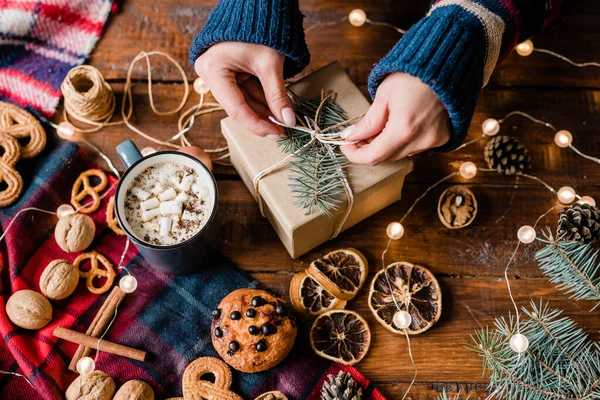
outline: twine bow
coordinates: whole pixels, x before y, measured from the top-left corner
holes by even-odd
[[[312,137],[305,145],[276,163],[266,168],[257,174],[253,179],[254,193],[258,203],[261,214],[264,218],[264,205],[259,193],[259,183],[261,179],[288,163],[290,159],[302,153],[317,141],[325,145],[328,152],[333,158],[334,154],[333,146],[340,146],[354,144],[358,141],[347,141],[342,138],[338,129],[343,126],[353,123],[363,117],[363,114],[342,122],[335,124],[324,129],[320,129],[317,123],[320,114],[325,104],[331,98],[332,93],[325,96],[322,92],[321,101],[312,120],[304,115],[305,124],[297,113],[295,118],[302,123],[302,126],[296,125],[289,125],[281,122],[272,117],[268,117],[273,123],[282,127],[307,133]],[[331,238],[332,239],[336,238],[350,215],[354,201],[354,195],[347,178],[339,166],[338,170],[340,178],[347,196],[347,207],[342,220],[338,223],[335,231]]]

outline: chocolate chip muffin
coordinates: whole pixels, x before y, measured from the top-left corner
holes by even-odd
[[[264,371],[273,367],[282,361],[293,347],[297,332],[295,322],[290,310],[283,300],[275,297],[264,290],[248,289],[240,289],[230,293],[222,300],[217,309],[213,311],[212,332],[212,344],[223,360],[233,368],[243,372],[251,373]]]

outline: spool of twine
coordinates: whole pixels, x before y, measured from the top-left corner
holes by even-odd
[[[72,68],[69,72],[61,85],[61,89],[64,99],[64,117],[67,122],[69,117],[92,126],[91,128],[84,128],[76,127],[75,129],[81,132],[94,132],[109,124],[115,109],[115,96],[111,86],[105,80],[99,70],[92,66],[88,65],[82,65]]]

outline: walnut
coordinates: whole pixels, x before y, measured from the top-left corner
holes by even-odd
[[[77,269],[72,264],[65,260],[54,260],[47,265],[40,278],[39,284],[41,292],[49,299],[54,300],[61,300],[66,298],[72,294],[76,288],[79,280],[79,274]]]
[[[86,376],[80,376],[71,383],[66,392],[66,400],[111,400],[116,388],[114,381],[110,376],[99,370],[97,370]]]
[[[455,185],[445,190],[440,197],[438,205],[438,214],[441,221],[447,228],[454,229],[459,229],[470,225],[475,218],[477,211],[477,202],[473,193],[466,187],[459,185]]]
[[[139,380],[130,380],[125,383],[117,392],[112,400],[154,400],[154,393],[151,387],[146,382]]]
[[[273,391],[271,392],[267,392],[262,394],[258,396],[255,400],[288,400],[288,399],[285,395],[278,391]]]
[[[95,226],[93,220],[89,216],[82,214],[71,214],[61,218],[58,222],[55,231],[55,238],[58,245],[66,252],[77,252],[85,250],[93,241],[95,233]]]
[[[34,330],[39,329],[47,325],[52,320],[52,307],[49,301],[39,293],[31,290],[21,290],[14,293],[8,300],[6,304],[6,312],[11,322],[20,327],[25,329]]]

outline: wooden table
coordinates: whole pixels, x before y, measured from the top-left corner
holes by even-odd
[[[463,347],[479,324],[485,325],[512,310],[503,276],[504,267],[516,243],[516,231],[521,225],[534,223],[536,217],[556,203],[556,198],[538,184],[481,172],[468,184],[479,200],[479,215],[470,228],[451,232],[439,222],[436,209],[439,194],[452,182],[435,189],[405,221],[406,236],[392,246],[390,259],[411,261],[428,267],[440,279],[444,292],[443,317],[432,330],[412,339],[413,354],[420,372],[409,398],[432,398],[439,390],[485,393],[486,382],[478,357]],[[483,142],[453,154],[426,153],[415,157],[415,171],[408,177],[402,200],[299,259],[292,261],[267,221],[261,217],[256,203],[231,167],[215,168],[221,195],[220,211],[224,230],[223,253],[270,288],[286,293],[292,274],[307,267],[310,261],[330,250],[342,247],[355,247],[365,252],[371,265],[371,275],[381,267],[377,260],[386,243],[385,226],[404,212],[428,185],[451,172],[458,162],[469,159],[483,166]],[[600,68],[579,69],[542,53],[523,58],[513,54],[494,74],[479,103],[468,138],[478,137],[482,121],[489,117],[500,118],[512,110],[521,109],[573,133],[575,146],[587,153],[600,156]],[[120,96],[129,62],[140,50],[163,50],[183,64],[190,82],[196,77],[188,61],[188,47],[216,2],[212,0],[127,0],[109,21],[105,33],[89,62],[100,69]],[[365,93],[369,70],[401,36],[387,27],[365,26],[358,28],[343,24],[315,29],[306,35],[313,61],[303,75],[338,59]],[[569,184],[579,192],[600,199],[600,166],[553,145],[552,131],[518,117],[503,126],[503,131],[520,139],[532,153],[533,172],[557,187]],[[391,399],[401,399],[413,375],[404,337],[391,334],[376,322],[366,304],[365,289],[348,307],[361,313],[371,325],[373,337],[370,353],[357,367]],[[554,50],[580,61],[600,58],[600,2],[592,0],[566,1],[560,18],[534,40],[536,46]],[[518,252],[516,263],[510,268],[510,280],[519,306],[542,298],[578,321],[596,339],[600,339],[598,311],[590,314],[591,303],[571,301],[555,289],[541,273],[533,258],[538,245],[531,245]],[[376,2],[301,0],[307,28],[317,21],[337,21],[357,6],[365,9],[371,19],[386,21],[407,29],[425,13],[428,1],[384,0]],[[150,111],[143,75],[136,73],[134,124],[164,140],[176,132],[176,117],[157,117]],[[184,87],[175,68],[163,63],[153,70],[155,97],[158,109],[172,108],[178,103]],[[209,148],[224,144],[219,125],[222,113],[199,119],[189,135],[193,143]],[[114,127],[86,136],[116,161],[115,146],[126,138],[134,138],[140,147],[152,145],[123,127]],[[556,218],[553,214],[543,221],[554,226]],[[193,93],[188,106],[198,99]]]

